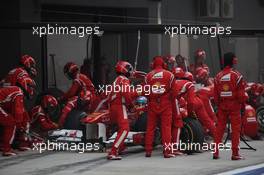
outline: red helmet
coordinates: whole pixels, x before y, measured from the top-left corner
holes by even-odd
[[[76,64],[72,62],[68,62],[64,67],[64,74],[65,74],[67,78],[71,79],[75,79],[74,78],[77,74],[79,70],[79,68]]]
[[[165,69],[167,69],[167,65],[164,61],[164,58],[161,56],[155,56],[153,59],[152,63],[151,64],[151,68],[153,69],[159,66],[160,66]]]
[[[264,88],[261,84],[257,83],[254,83],[251,87],[251,91],[255,96],[259,96],[263,94],[264,90]]]
[[[175,78],[183,78],[185,74],[185,73],[182,68],[178,67],[174,67],[172,70],[173,75],[174,73]]]
[[[196,70],[196,79],[203,80],[207,77],[208,77],[208,71],[205,69],[201,67],[198,67]]]
[[[50,95],[47,95],[43,96],[41,103],[41,105],[43,108],[56,107],[57,107],[58,103],[58,102],[55,97],[54,97]]]
[[[79,93],[81,94],[79,94],[81,99],[86,102],[90,102],[90,101],[92,97],[91,91],[84,89]]]
[[[184,78],[188,80],[193,82],[194,80],[193,74],[189,72],[185,72],[183,79]]]
[[[167,69],[172,70],[173,68],[174,66],[175,68],[175,64],[176,62],[175,57],[171,55],[168,55],[163,57],[165,64],[166,62],[167,68]]]
[[[163,57],[164,61],[164,62],[169,63],[175,63],[175,61],[176,61],[174,56],[172,55],[167,55]]]
[[[20,60],[20,63],[31,76],[35,76],[37,75],[36,66],[36,62],[34,58],[28,55],[23,55]]]
[[[115,67],[115,69],[116,73],[121,74],[122,74],[129,77],[129,75],[130,77],[133,71],[133,67],[129,62],[125,61],[118,61]]]
[[[30,99],[32,97],[33,97],[36,86],[36,85],[35,81],[28,77],[22,77],[20,78],[19,78],[17,82],[17,86],[21,88],[25,96]]]
[[[54,97],[50,95],[47,95],[43,96],[41,101],[41,105],[44,111],[50,115],[53,115],[55,111],[56,111],[58,106],[58,102],[55,97]]]

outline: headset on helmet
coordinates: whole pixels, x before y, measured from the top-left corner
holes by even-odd
[[[208,75],[208,71],[205,69],[201,67],[198,67],[196,70],[196,79],[197,79],[201,80],[206,78]]]
[[[56,107],[58,104],[58,102],[55,97],[54,97],[50,95],[47,95],[43,96],[43,97],[41,101],[41,106],[44,108],[52,107]]]
[[[58,106],[58,102],[55,97],[54,97],[50,95],[47,95],[43,96],[43,97],[41,101],[41,105],[44,111],[49,114],[51,115],[54,114],[55,110],[56,111]]]
[[[185,72],[185,73],[183,78],[193,82],[194,80],[193,74],[189,72]]]
[[[172,70],[173,67],[174,69],[176,61],[174,56],[170,55],[167,55],[163,57],[165,64],[166,62],[167,68],[168,70]]]
[[[117,74],[122,74],[128,77],[132,75],[133,70],[133,66],[128,62],[124,61],[118,61],[115,67],[115,70]]]
[[[151,66],[152,70],[153,69],[159,66],[160,66],[164,69],[167,69],[168,67],[166,63],[164,62],[164,58],[161,56],[155,56],[152,61]]]
[[[64,73],[66,76],[67,77],[70,79],[74,79],[77,74],[79,70],[78,66],[74,63],[72,62],[68,62],[64,67]]]
[[[20,60],[20,63],[31,76],[35,77],[37,75],[36,66],[36,62],[34,58],[28,55],[23,55]]]
[[[35,81],[28,77],[24,78],[26,77],[23,77],[19,78],[17,82],[17,86],[21,88],[22,90],[24,95],[29,99],[31,99],[33,97],[36,86],[36,85]]]
[[[173,75],[174,73],[175,78],[178,78],[179,79],[184,77],[185,73],[182,68],[178,67],[174,67],[172,70]]]
[[[172,55],[167,55],[163,57],[165,63],[175,63],[175,57]]]

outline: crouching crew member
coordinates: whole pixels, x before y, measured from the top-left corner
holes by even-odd
[[[20,66],[11,70],[7,75],[1,82],[1,85],[6,87],[7,86],[16,86],[18,79],[23,77],[27,77],[34,78],[37,74],[36,68],[36,64],[35,59],[28,55],[23,55],[20,60],[19,64]]]
[[[16,128],[20,129],[18,130],[23,130],[23,116],[25,111],[24,106],[24,96],[23,92],[19,87],[15,86],[11,86],[7,87],[4,87],[0,89],[0,125],[3,132],[1,132],[2,144],[3,157],[4,156],[9,156],[16,155],[16,153],[11,149],[11,145],[13,142],[14,137],[16,132]],[[21,84],[21,87],[23,87],[23,89],[27,89],[27,88],[26,84]]]
[[[57,124],[50,119],[52,118],[55,113],[58,106],[58,104],[57,99],[50,95],[46,95],[42,97],[41,104],[37,106],[34,107],[31,111],[31,126],[30,128],[32,131],[37,133],[43,137],[44,137],[47,135],[47,131],[58,129],[58,124]]]

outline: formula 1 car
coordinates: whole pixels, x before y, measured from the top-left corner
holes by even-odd
[[[116,127],[111,125],[109,111],[104,103],[106,103],[106,99],[101,99],[98,105],[101,108],[97,108],[94,112],[87,114],[84,111],[76,109],[70,112],[64,125],[64,129],[73,129],[82,130],[84,134],[83,140],[91,142],[99,142],[105,147],[112,144],[115,138],[116,134]],[[147,119],[147,114],[148,113],[144,112],[147,104],[147,101],[145,97],[138,97],[135,101],[138,110],[134,112],[129,112],[128,116],[130,123],[130,131],[125,141],[126,145],[140,145],[144,146],[145,135]],[[203,128],[199,122],[196,117],[188,116],[186,106],[181,108],[182,117],[183,115],[184,126],[181,133],[181,141],[184,143],[198,143],[202,145],[204,141],[204,133]],[[142,82],[146,74],[138,71],[133,74],[133,81],[139,83],[137,82]],[[155,135],[154,145],[160,144],[160,131],[157,127]],[[189,148],[188,152],[198,151],[193,148]]]

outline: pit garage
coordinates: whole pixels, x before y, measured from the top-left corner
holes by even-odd
[[[231,151],[227,149],[221,150],[221,160],[212,160],[212,149],[205,150],[189,147],[184,149],[185,155],[168,160],[162,159],[161,132],[159,126],[155,132],[154,149],[151,159],[145,158],[144,141],[147,122],[147,112],[136,114],[132,112],[127,113],[130,119],[130,131],[125,141],[127,146],[122,161],[108,161],[106,156],[116,137],[117,127],[111,125],[109,110],[101,106],[108,101],[104,99],[98,103],[98,108],[91,112],[80,109],[74,109],[69,113],[64,125],[57,130],[51,131],[45,139],[45,143],[77,143],[77,150],[64,149],[64,145],[57,147],[40,144],[29,151],[19,152],[15,157],[0,157],[0,174],[30,174],[34,175],[57,174],[122,174],[126,173],[151,174],[263,174],[264,152],[263,147],[264,115],[264,90],[259,92],[264,83],[264,26],[262,22],[264,5],[262,0],[245,1],[225,0],[174,1],[170,0],[100,0],[96,1],[70,0],[33,0],[25,2],[20,0],[9,1],[3,1],[1,6],[0,47],[2,58],[0,73],[0,80],[4,79],[10,70],[18,66],[20,57],[25,54],[32,56],[36,61],[36,69],[38,73],[35,79],[36,85],[36,92],[32,100],[25,100],[25,108],[29,111],[35,106],[40,105],[42,96],[49,94],[59,99],[72,85],[63,72],[64,67],[67,62],[73,62],[80,67],[81,72],[91,79],[97,91],[103,86],[111,84],[116,79],[115,66],[119,60],[129,61],[136,70],[138,74],[132,81],[134,85],[144,82],[145,74],[151,71],[151,64],[153,57],[158,55],[175,57],[180,54],[184,59],[184,65],[187,71],[195,62],[195,53],[197,49],[203,49],[206,54],[205,64],[210,68],[210,77],[214,78],[223,67],[222,62],[225,53],[234,52],[239,61],[236,68],[243,76],[247,84],[247,91],[249,96],[246,111],[242,111],[244,122],[240,145],[241,153],[246,159],[241,161],[230,161]],[[196,116],[186,115],[180,137],[181,141],[187,145],[194,143],[210,145],[213,140]],[[223,138],[224,144],[231,144],[231,130],[228,124]],[[60,107],[52,120],[57,123],[65,104],[59,103]],[[194,26],[198,30],[207,28],[212,29],[204,33],[185,31]],[[222,27],[229,30],[219,34],[214,33]],[[28,137],[39,138],[38,134],[29,132]],[[203,86],[196,82],[194,87],[199,90]],[[255,125],[250,125],[252,120]]]

